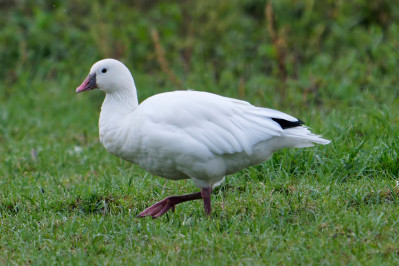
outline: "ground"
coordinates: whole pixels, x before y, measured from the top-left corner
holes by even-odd
[[[137,2],[135,6],[107,1],[86,6],[77,1],[29,4],[16,3],[2,4],[0,23],[8,26],[0,28],[0,69],[0,264],[134,264],[205,264],[213,265],[248,264],[399,264],[399,250],[398,124],[399,100],[397,65],[399,61],[398,7],[387,1],[326,2],[320,1],[272,1],[268,9],[266,1],[188,1],[180,3],[169,1]],[[330,145],[280,151],[269,161],[231,176],[212,194],[213,212],[211,218],[205,217],[201,201],[179,204],[175,211],[155,220],[150,218],[138,219],[136,215],[151,204],[167,196],[198,191],[191,181],[166,181],[107,153],[98,141],[98,114],[104,94],[97,91],[76,95],[75,89],[87,75],[92,64],[99,59],[108,57],[120,58],[132,71],[141,101],[156,93],[178,89],[192,89],[212,92],[249,101],[255,105],[278,109],[301,119],[315,132],[332,141]]]

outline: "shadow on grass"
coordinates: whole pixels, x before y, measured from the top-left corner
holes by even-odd
[[[75,213],[83,215],[95,214],[99,214],[103,215],[124,213],[129,212],[132,207],[131,205],[132,199],[126,196],[103,195],[94,193],[84,197],[79,196],[73,199],[60,200],[51,202],[46,206],[44,208],[40,202],[28,201],[24,203],[18,199],[14,200],[9,200],[2,202],[0,200],[0,217],[9,216],[14,216],[23,211],[36,212],[43,212],[43,210],[47,212],[66,213]]]
[[[55,202],[53,205],[53,210],[59,212],[75,212],[79,213],[83,215],[94,214],[99,214],[106,215],[112,213],[118,213],[127,212],[128,208],[126,205],[126,197],[117,196],[111,195],[103,195],[94,193],[84,197],[77,197],[76,199],[65,202]]]
[[[19,208],[20,203],[16,202],[8,201],[10,202],[0,202],[0,216],[1,218],[4,214],[6,215],[15,216],[20,210],[20,206]]]
[[[369,205],[392,204],[398,204],[399,202],[399,187],[396,187],[392,188],[386,188],[376,191],[372,191],[368,193],[361,195],[355,195],[348,201],[347,206],[350,207],[354,208],[358,208],[365,205]]]

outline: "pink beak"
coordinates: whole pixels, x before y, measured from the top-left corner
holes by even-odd
[[[96,81],[96,73],[92,73],[94,74],[89,74],[88,76],[83,82],[76,90],[77,93],[84,91],[91,90],[97,88],[98,88]]]

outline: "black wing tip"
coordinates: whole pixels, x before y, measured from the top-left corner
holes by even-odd
[[[271,118],[272,120],[276,122],[280,125],[282,129],[285,129],[297,127],[303,125],[301,124],[305,124],[302,120],[298,119],[297,121],[289,121],[284,119],[276,118]]]

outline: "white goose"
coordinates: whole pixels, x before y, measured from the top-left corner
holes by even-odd
[[[177,91],[158,94],[147,99],[139,105],[134,80],[128,68],[122,63],[113,59],[104,59],[93,65],[88,76],[75,92],[80,92],[97,88],[105,92],[106,96],[101,109],[99,124],[100,140],[108,152],[140,166],[152,174],[174,180],[191,178],[201,191],[196,193],[178,196],[170,196],[141,212],[138,217],[151,216],[156,219],[170,209],[174,210],[176,204],[190,200],[203,199],[205,212],[208,216],[211,212],[211,188],[225,177],[249,166],[256,165],[268,160],[274,152],[283,148],[292,147],[300,148],[313,146],[315,144],[327,144],[331,142],[311,133],[302,121],[287,114],[275,110],[253,106],[247,102],[210,93],[195,91]]]

